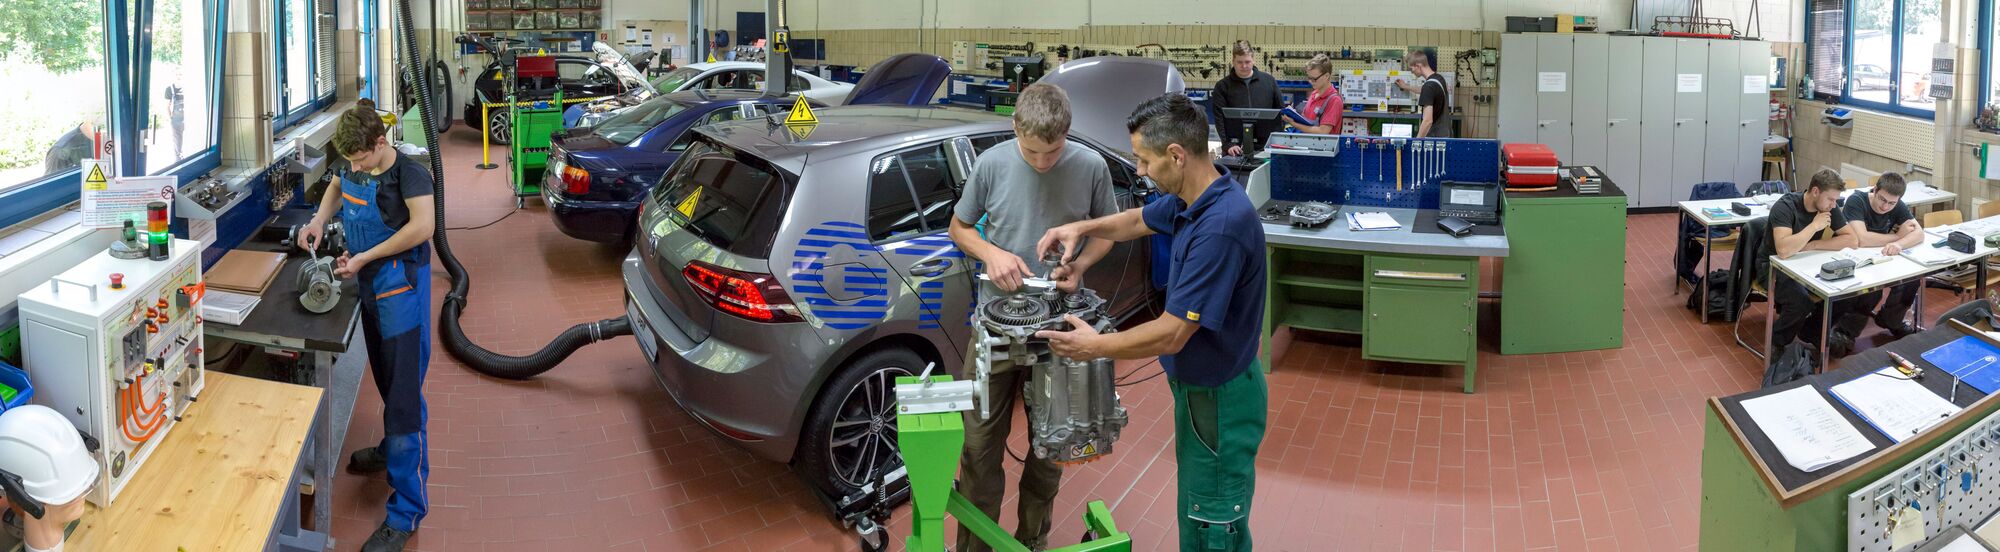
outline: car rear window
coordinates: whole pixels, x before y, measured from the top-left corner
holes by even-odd
[[[780,221],[797,177],[775,168],[759,158],[701,137],[695,139],[653,192],[654,204],[648,208],[659,210],[712,245],[738,255],[757,258],[767,258]]]
[[[656,98],[616,114],[593,127],[593,132],[606,140],[622,145],[630,143],[662,121],[686,109],[686,105],[663,98]]]

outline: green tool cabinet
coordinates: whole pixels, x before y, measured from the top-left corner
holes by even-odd
[[[1464,366],[1464,392],[1473,393],[1477,353],[1476,313],[1479,285],[1478,256],[1447,256],[1365,251],[1268,242],[1267,301],[1262,353],[1266,371],[1272,368],[1270,338],[1278,327],[1361,335],[1363,357],[1375,360],[1432,364],[1459,364]]]
[[[1510,241],[1510,254],[1502,263],[1500,286],[1503,292],[1500,308],[1500,353],[1505,354],[1531,354],[1617,348],[1622,346],[1623,301],[1627,199],[1615,185],[1605,181],[1600,194],[1580,195],[1567,183],[1550,192],[1508,193],[1504,196],[1504,221]]]

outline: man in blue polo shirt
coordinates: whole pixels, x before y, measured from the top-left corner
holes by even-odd
[[[1247,195],[1233,178],[1217,170],[1208,152],[1206,119],[1185,95],[1169,94],[1141,104],[1127,120],[1140,173],[1174,198],[1104,217],[1063,225],[1049,230],[1037,245],[1038,255],[1060,250],[1069,259],[1085,236],[1117,242],[1163,233],[1172,237],[1171,275],[1164,314],[1127,332],[1099,334],[1077,317],[1069,316],[1073,331],[1038,331],[1058,355],[1077,359],[1161,357],[1175,401],[1175,446],[1178,466],[1180,550],[1251,550],[1248,513],[1255,487],[1254,462],[1266,427],[1267,389],[1256,359],[1265,290],[1264,233]]]

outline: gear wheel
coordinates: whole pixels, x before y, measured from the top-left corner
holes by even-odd
[[[1024,325],[1037,323],[1046,320],[1049,316],[1049,307],[1047,303],[1025,295],[1017,294],[1006,298],[989,302],[985,307],[987,317],[999,323],[1011,325]]]

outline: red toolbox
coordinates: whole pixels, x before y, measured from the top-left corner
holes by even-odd
[[[1546,145],[1531,143],[1511,143],[1502,145],[1505,168],[1505,179],[1508,185],[1514,187],[1531,186],[1535,187],[1555,185],[1558,181],[1559,159]]]

